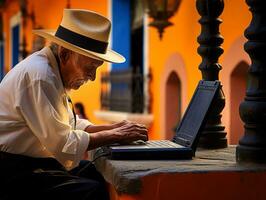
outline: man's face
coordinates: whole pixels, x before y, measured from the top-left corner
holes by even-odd
[[[62,63],[61,61],[61,70],[66,90],[67,89],[73,89],[75,90],[80,89],[78,88],[89,80],[94,81],[96,77],[96,72],[97,68],[103,64],[103,61],[98,60],[88,57],[82,55],[71,51],[68,52],[67,59]]]

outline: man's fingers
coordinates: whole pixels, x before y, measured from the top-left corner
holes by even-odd
[[[121,139],[120,142],[123,143],[129,143],[134,141],[139,140],[147,141],[148,139],[148,132],[147,128],[143,125],[135,123],[129,122],[118,128],[121,135]]]
[[[122,127],[125,129],[127,129],[133,131],[134,130],[147,131],[147,129],[144,125],[132,124],[126,124]]]
[[[146,141],[148,140],[148,136],[145,134],[141,134],[137,132],[132,132],[131,134],[126,137],[124,137],[121,141],[121,143],[129,143],[139,140]]]

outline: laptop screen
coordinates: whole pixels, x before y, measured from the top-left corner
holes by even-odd
[[[214,97],[218,88],[219,88],[220,82],[218,81],[205,81],[201,80],[198,85],[189,104],[176,132],[174,139],[175,142],[184,146],[191,147],[193,150],[193,148],[195,141],[200,134],[198,134],[205,120],[208,111]]]

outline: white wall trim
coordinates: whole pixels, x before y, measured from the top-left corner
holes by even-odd
[[[148,20],[149,18],[147,13],[145,11],[144,18],[144,38],[143,42],[144,40],[143,59],[143,69],[144,83],[143,87],[144,93],[144,113],[148,113],[148,109],[150,100],[149,91],[149,77],[148,79],[149,71],[149,31]]]
[[[112,10],[113,0],[108,0],[107,3],[108,10],[107,13],[108,11],[107,15],[112,24],[113,24]],[[109,48],[113,47],[112,46],[112,29],[114,28],[111,28],[110,37],[111,35],[109,42]],[[108,62],[107,63],[107,70],[109,73],[112,69],[112,64]]]
[[[18,12],[17,14],[11,17],[10,22],[10,27],[12,27],[16,26],[16,25],[21,23],[21,12]]]

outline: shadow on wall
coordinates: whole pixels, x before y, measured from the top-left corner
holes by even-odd
[[[171,72],[167,80],[166,85],[166,101],[165,99],[166,105],[165,103],[166,109],[165,107],[166,113],[166,139],[170,140],[172,139],[174,134],[175,134],[175,130],[180,120],[181,114],[181,85],[180,80],[175,71]]]
[[[230,94],[231,98],[230,119],[230,129],[231,133],[229,141],[230,144],[237,144],[240,139],[244,134],[244,130],[243,123],[240,117],[239,112],[239,107],[240,103],[244,100],[246,88],[247,77],[248,65],[246,62],[242,61],[236,65],[230,76],[230,89],[231,87]]]

